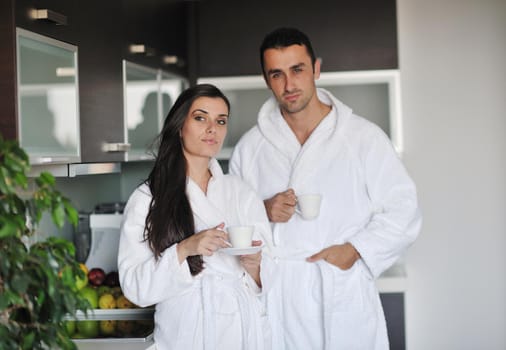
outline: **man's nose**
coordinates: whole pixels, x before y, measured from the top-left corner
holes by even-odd
[[[288,73],[285,77],[285,91],[291,91],[295,88],[293,76],[292,78]]]

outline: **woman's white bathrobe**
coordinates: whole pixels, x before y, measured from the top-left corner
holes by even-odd
[[[274,255],[279,265],[279,279],[268,294],[268,311],[273,333],[273,348],[277,350],[312,349],[374,350],[388,349],[388,339],[383,312],[374,280],[398,258],[415,239],[419,231],[421,223],[415,186],[405,170],[386,135],[376,126],[364,119],[352,114],[351,110],[323,89],[318,89],[318,97],[325,103],[332,106],[332,110],[321,122],[302,147],[285,121],[274,98],[269,99],[260,110],[257,125],[242,137],[235,149],[230,164],[231,172],[240,176],[257,190],[261,198],[266,199],[290,187],[294,188],[296,194],[320,193],[322,197],[320,216],[315,220],[305,221],[296,214],[286,223],[273,224]],[[324,261],[313,263],[305,262],[306,258],[326,247],[350,241],[362,256],[349,270],[344,271]]]
[[[204,257],[205,269],[198,275],[192,278],[186,260],[179,265],[175,244],[166,249],[160,259],[156,261],[147,243],[142,239],[151,197],[149,187],[144,184],[135,190],[126,205],[121,232],[118,261],[121,286],[126,297],[140,306],[156,305],[154,338],[158,350],[195,349],[270,349],[270,333],[261,292],[253,280],[240,265],[238,256],[230,256],[218,251],[209,257]],[[227,225],[255,225],[254,239],[261,239],[266,248],[272,244],[271,231],[263,204],[254,191],[237,177],[223,174],[218,162],[214,159],[209,163],[212,177],[208,185],[207,195],[189,178],[187,185],[187,192],[195,218],[196,232],[214,227],[223,222]],[[262,254],[261,275],[264,290],[269,288],[274,270],[264,250]]]

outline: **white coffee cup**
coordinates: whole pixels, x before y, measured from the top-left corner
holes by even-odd
[[[321,200],[322,198],[320,194],[303,194],[297,196],[297,203],[298,209],[295,211],[305,220],[312,220],[318,217],[320,209]]]
[[[233,248],[246,248],[251,247],[252,243],[252,238],[254,230],[254,226],[228,226],[227,230],[229,237],[230,242]]]

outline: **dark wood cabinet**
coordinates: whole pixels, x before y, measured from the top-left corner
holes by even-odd
[[[404,301],[404,293],[399,292],[397,293],[381,293],[380,296],[385,315],[390,345],[390,350],[406,350],[405,337],[405,324]]]
[[[126,159],[123,152],[103,152],[103,143],[121,144],[125,142],[125,130],[123,110],[123,59],[186,76],[187,48],[186,42],[187,22],[186,4],[182,2],[143,1],[125,0],[93,1],[84,2],[77,0],[3,0],[0,5],[0,43],[2,47],[0,58],[0,102],[2,106],[0,113],[0,131],[6,138],[13,139],[18,137],[17,123],[16,48],[16,26],[78,47],[78,72],[81,150],[81,163],[121,161]],[[53,21],[44,19],[33,19],[31,12],[37,9],[47,9],[66,21],[66,24],[58,24]],[[154,55],[134,55],[129,52],[129,44],[145,44],[156,51]],[[163,65],[163,55],[176,55],[179,59],[179,65]]]
[[[198,52],[197,77],[247,75],[256,75],[261,74],[259,59],[259,47],[265,34],[280,26],[299,28],[310,37],[316,54],[323,59],[322,71],[338,71],[388,69],[398,69],[396,16],[396,0],[326,1],[316,1],[300,4],[285,0],[274,1],[262,0],[245,2],[231,0],[199,2],[197,18],[198,32]]]
[[[79,32],[78,42],[79,54],[79,70],[81,137],[82,162],[95,162],[122,161],[125,155],[121,152],[104,152],[101,147],[105,143],[124,143],[123,92],[122,51],[122,31],[115,18],[115,14],[121,13],[121,1],[102,1],[98,7],[96,1],[80,3],[82,7],[76,20],[80,28],[87,28]]]
[[[80,25],[78,18],[79,12],[78,1],[72,0],[15,0],[15,25],[24,29],[62,41],[74,45],[78,45],[78,36]],[[66,19],[66,24],[62,25],[54,21],[46,19],[41,19],[35,20],[32,16],[32,11],[37,10],[45,10],[51,11],[58,18],[62,17]]]

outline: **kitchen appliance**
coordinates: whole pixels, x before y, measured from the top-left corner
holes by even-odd
[[[78,218],[78,225],[76,230],[74,233],[74,244],[76,248],[76,260],[81,263],[85,263],[89,253],[90,249],[91,234],[90,229],[89,220],[90,212],[84,212],[80,211]]]
[[[122,213],[103,214],[91,213],[89,219],[91,236],[89,253],[87,258],[85,264],[89,269],[97,267],[101,268],[107,273],[113,271],[117,271],[117,261],[120,233],[120,228],[122,217]]]

